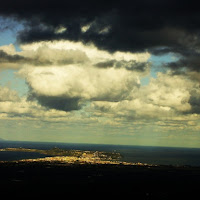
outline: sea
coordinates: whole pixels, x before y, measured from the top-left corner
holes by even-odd
[[[114,152],[119,152],[122,156],[121,161],[137,163],[138,162],[155,165],[161,165],[184,166],[200,166],[200,148],[186,148],[164,147],[141,146],[121,145],[95,144],[66,143],[42,142],[36,142],[4,141],[0,141],[0,149],[5,148],[17,148],[21,147],[23,148],[42,149],[46,150],[51,149],[55,147],[68,150],[80,150]],[[0,161],[11,161],[16,160],[27,159],[42,158],[47,156],[45,155],[34,152],[12,152],[0,151]]]

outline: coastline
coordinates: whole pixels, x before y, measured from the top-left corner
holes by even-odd
[[[0,149],[0,151],[31,152],[42,152],[46,158],[26,159],[7,161],[0,161],[0,185],[2,189],[2,194],[6,194],[11,192],[12,190],[15,195],[20,196],[24,194],[28,195],[33,194],[49,196],[54,195],[63,195],[72,193],[71,195],[81,192],[86,195],[97,194],[116,195],[115,196],[128,194],[141,199],[174,199],[175,196],[177,199],[194,196],[198,195],[200,180],[200,167],[192,166],[154,165],[142,163],[138,163],[124,162],[120,161],[119,153],[114,154],[110,152],[106,154],[107,152],[72,150],[66,150],[55,148],[46,150],[22,148],[7,148],[3,149]]]
[[[24,148],[20,147],[18,148],[6,148],[0,149],[0,152],[18,152],[33,153],[37,153],[43,155],[44,155],[44,157],[32,158],[21,159],[17,159],[6,161],[0,161],[0,165],[2,163],[17,163],[15,164],[22,163],[50,163],[54,164],[59,163],[64,165],[75,164],[81,165],[88,164],[110,165],[123,165],[136,166],[157,167],[164,167],[185,168],[200,168],[200,166],[180,165],[167,165],[153,164],[138,162],[130,162],[124,161],[121,159],[122,157],[120,153],[116,152],[93,151],[77,150],[70,150],[62,149],[55,147],[51,149],[41,150],[43,149],[36,149]]]
[[[135,146],[113,145],[88,144],[66,143],[58,143],[36,142],[10,142],[0,143],[0,148],[20,148],[33,149],[48,150],[52,149],[56,147],[61,149],[70,150],[76,150],[87,151],[87,150],[95,152],[95,151],[110,152],[118,152],[122,155],[121,161],[136,163],[140,162],[145,163],[156,165],[164,165],[183,166],[187,165],[194,166],[200,166],[200,149],[173,148],[169,147],[157,147]],[[7,159],[6,158],[6,152],[0,152],[0,160],[9,160],[19,159],[36,158],[38,154],[34,152],[32,153],[30,152],[24,153],[24,157],[22,152],[12,152],[8,153]],[[50,156],[43,154],[39,154],[42,155],[37,157],[42,157]],[[33,155],[36,154],[36,156]]]

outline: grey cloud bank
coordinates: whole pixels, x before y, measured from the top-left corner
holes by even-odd
[[[23,24],[24,28],[18,32],[18,43],[29,43],[41,41],[63,40],[67,40],[89,44],[92,43],[99,48],[112,52],[120,51],[127,52],[143,52],[148,51],[156,55],[161,55],[171,52],[182,57],[179,61],[172,63],[167,66],[176,70],[185,67],[192,71],[199,71],[198,59],[199,55],[200,39],[200,13],[199,6],[195,1],[171,0],[163,2],[158,0],[152,1],[141,0],[129,1],[124,1],[120,0],[103,3],[102,1],[81,1],[79,0],[71,2],[61,0],[55,1],[46,1],[30,0],[29,3],[23,0],[13,1],[12,0],[2,2],[0,10],[0,15],[5,18],[11,18],[10,25],[16,24],[12,21],[18,21]],[[1,50],[1,57],[12,61],[17,60],[19,61],[25,58],[14,54],[11,58]],[[68,53],[68,59],[66,55],[66,60],[59,60],[62,64],[76,62]],[[51,61],[43,60],[39,60],[37,64],[46,64]],[[1,28],[9,27],[9,20],[6,20],[6,25]],[[56,54],[63,54],[60,52],[53,52]],[[84,59],[84,55],[77,55]],[[103,65],[99,63],[97,66],[102,67]],[[30,63],[36,61],[29,59]],[[105,62],[104,67],[109,65]]]

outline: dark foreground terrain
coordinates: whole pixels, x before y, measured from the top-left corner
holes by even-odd
[[[19,162],[8,162],[4,163],[0,163],[0,184],[1,194],[11,195],[16,197],[19,196],[28,195],[28,197],[40,195],[49,196],[53,195],[57,196],[62,195],[66,195],[70,198],[77,197],[81,195],[81,197],[97,198],[101,195],[107,195],[107,197],[116,197],[123,198],[128,195],[132,199],[183,199],[191,199],[194,195],[199,199],[200,187],[200,168],[190,167],[155,166],[138,166],[120,165],[86,164],[82,165],[78,164],[44,163],[37,162],[35,163]]]

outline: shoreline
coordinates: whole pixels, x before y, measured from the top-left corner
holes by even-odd
[[[12,161],[0,161],[0,185],[5,193],[12,191],[20,196],[22,195],[21,190],[23,190],[25,194],[32,194],[32,190],[36,194],[49,195],[68,194],[71,192],[77,193],[77,191],[81,191],[85,194],[90,195],[95,193],[100,194],[120,195],[128,194],[141,199],[166,199],[175,199],[173,198],[179,199],[186,196],[190,197],[194,194],[195,197],[198,193],[194,193],[199,191],[200,179],[200,167],[188,166],[156,165],[151,165],[139,163],[133,163],[123,162],[116,160],[102,160],[98,157],[89,151],[86,151],[87,154],[81,153],[81,156],[56,156],[33,159],[24,159]],[[25,150],[23,149],[14,149],[17,150]]]
[[[127,165],[154,166],[144,163],[139,163],[141,162],[134,163],[130,162],[120,161],[121,156],[119,153],[113,152],[91,151],[71,150],[65,150],[57,148],[52,149],[48,150],[33,149],[23,148],[3,148],[5,149],[0,149],[0,152],[30,152],[39,153],[44,155],[48,155],[44,158],[24,159],[9,161],[0,161],[0,163],[23,163],[21,162],[28,163],[34,163],[38,162],[43,163],[50,163],[71,164],[81,164],[79,165],[87,164],[118,165]]]
[[[110,165],[108,164],[115,165],[128,165],[133,166],[160,167],[164,167],[185,168],[200,168],[200,166],[184,165],[153,164],[138,162],[131,162],[123,161],[121,160],[122,156],[117,152],[92,151],[80,150],[68,150],[57,148],[56,147],[51,149],[44,150],[40,149],[24,148],[18,147],[20,148],[6,148],[0,149],[0,152],[17,152],[34,153],[38,153],[42,155],[45,155],[45,157],[31,158],[22,159],[4,160],[0,161],[0,165],[2,163],[8,163],[6,164],[13,163],[34,163],[38,162],[45,163],[59,163],[64,165],[65,164],[81,164],[79,165],[89,164]]]

